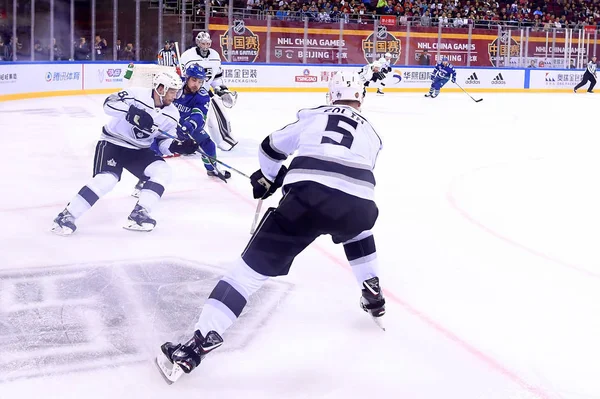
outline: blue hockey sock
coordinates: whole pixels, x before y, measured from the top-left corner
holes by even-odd
[[[199,135],[197,142],[204,153],[212,158],[216,158],[216,146],[214,142],[210,138],[207,133],[204,132],[203,134]],[[214,169],[209,159],[203,156],[204,167],[209,171],[213,171]]]

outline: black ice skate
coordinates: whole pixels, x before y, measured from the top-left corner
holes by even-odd
[[[360,302],[362,309],[371,315],[374,321],[379,327],[385,331],[382,321],[382,317],[385,313],[385,301],[379,283],[378,277],[374,277],[363,282],[362,296]]]
[[[137,203],[134,209],[129,216],[127,224],[124,227],[125,229],[135,231],[141,231],[148,232],[153,230],[156,224],[156,221],[150,217],[147,210],[138,204]]]
[[[201,335],[200,331],[197,330],[192,338],[184,345],[167,342],[160,347],[163,355],[159,355],[156,359],[156,363],[167,383],[171,384],[179,379],[183,374],[187,374],[194,370],[201,362],[206,355],[223,344],[223,340],[219,334],[214,331],[210,331],[205,338]]]
[[[143,180],[139,180],[134,189],[133,193],[132,194],[131,193],[132,197],[139,198],[140,193],[143,188],[143,186],[145,183],[145,181]]]
[[[382,95],[386,94],[379,88],[377,90],[377,94]]]
[[[75,218],[66,208],[53,220],[53,225],[51,229],[52,232],[59,235],[65,236],[73,234],[77,228],[75,224]]]

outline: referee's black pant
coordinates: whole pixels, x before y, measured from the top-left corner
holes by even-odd
[[[584,73],[582,81],[574,88],[575,91],[589,82],[591,83],[587,91],[591,93],[593,89],[596,84],[596,77],[591,73],[590,73],[587,69],[585,73]]]

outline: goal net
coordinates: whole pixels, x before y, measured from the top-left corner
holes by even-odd
[[[164,71],[170,71],[175,72],[177,68],[153,64],[129,64],[127,73],[125,75],[125,87],[139,87],[152,88],[153,76]]]

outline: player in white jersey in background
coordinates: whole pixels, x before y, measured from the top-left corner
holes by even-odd
[[[231,125],[225,107],[232,108],[235,104],[237,100],[237,92],[231,92],[223,83],[222,77],[223,73],[221,66],[221,57],[215,50],[211,48],[212,41],[208,33],[204,32],[199,32],[195,40],[197,45],[185,51],[181,56],[181,60],[182,76],[186,76],[185,71],[187,67],[194,64],[198,64],[206,71],[207,77],[204,86],[211,96],[211,105],[207,119],[207,127],[212,139],[220,149],[227,151],[231,150],[237,143],[231,132]]]
[[[382,89],[385,85],[384,81],[386,74],[392,71],[392,54],[388,52],[376,62],[378,62],[380,66],[380,70],[379,73],[381,78],[380,83],[381,87],[377,89],[377,94],[381,95],[385,94]]]
[[[329,95],[332,105],[300,110],[297,121],[269,135],[261,144],[259,154],[260,168],[251,177],[254,198],[265,199],[282,186],[283,196],[277,208],[269,208],[239,259],[217,284],[204,305],[192,338],[184,344],[165,343],[161,347],[162,353],[156,360],[163,376],[170,382],[195,369],[207,354],[224,343],[221,336],[240,315],[250,296],[258,290],[268,278],[287,274],[295,258],[319,236],[329,233],[334,243],[342,244],[362,293],[360,304],[363,309],[370,314],[380,327],[385,310],[385,301],[379,283],[375,242],[371,230],[378,216],[378,209],[374,201],[375,180],[373,172],[378,154],[382,146],[381,140],[367,119],[359,113],[363,97],[363,83],[356,74],[338,72],[329,83]],[[281,164],[293,153],[297,153],[287,168]]]
[[[358,76],[364,87],[363,96],[366,95],[366,88],[372,83],[376,83],[377,81],[381,81],[386,77],[381,71],[381,65],[379,61],[376,61],[371,64],[366,65],[358,72]],[[378,88],[378,94],[383,94],[383,92],[380,93]]]
[[[93,177],[78,193],[58,216],[54,220],[52,231],[60,235],[71,235],[76,229],[75,220],[94,205],[98,199],[112,190],[120,179],[124,168],[140,179],[147,180],[139,196],[139,200],[128,218],[126,229],[137,231],[151,231],[157,222],[148,215],[161,197],[170,178],[170,166],[149,147],[160,134],[159,129],[175,136],[180,113],[172,103],[182,86],[181,78],[174,72],[160,72],[153,79],[153,89],[132,87],[109,96],[104,103],[104,112],[112,117],[104,127],[95,151]],[[159,144],[162,152],[169,154],[175,153],[192,154],[198,149],[198,145],[191,139],[183,141],[176,141],[166,138]]]

